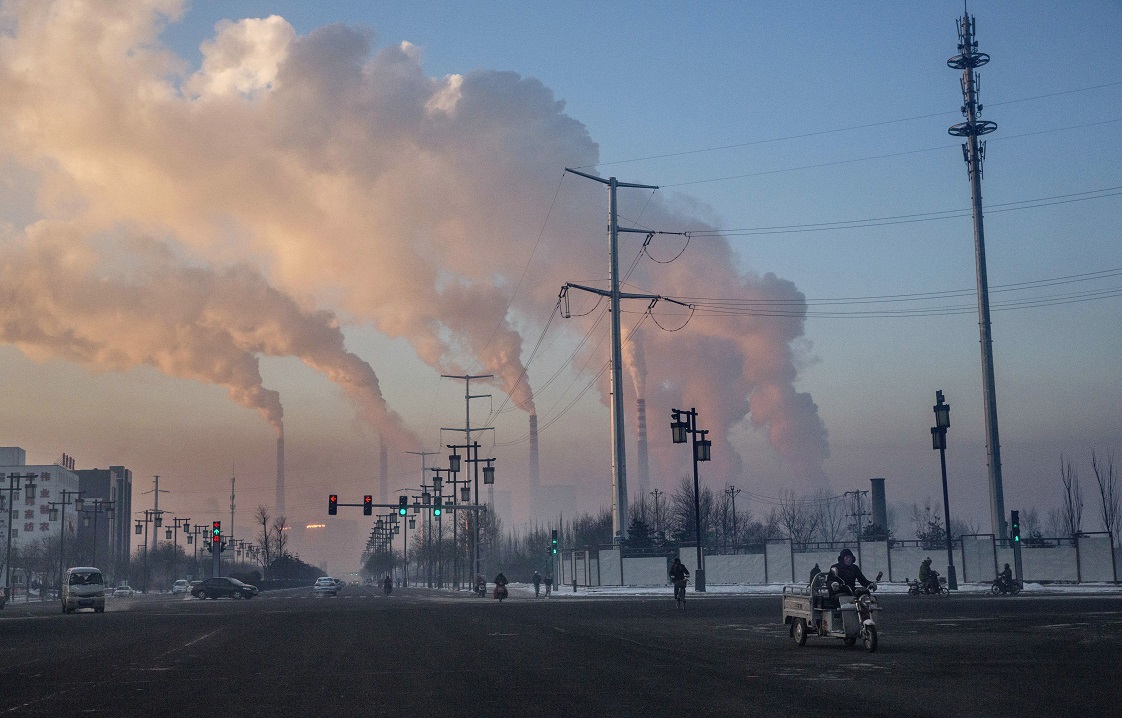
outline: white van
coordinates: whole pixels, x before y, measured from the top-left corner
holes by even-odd
[[[68,613],[81,608],[91,608],[99,614],[105,611],[105,587],[103,573],[96,567],[72,567],[66,570],[61,587],[61,601],[63,613]]]

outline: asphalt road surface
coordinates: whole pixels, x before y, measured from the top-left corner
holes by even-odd
[[[677,610],[671,598],[512,598],[502,603],[468,594],[399,588],[388,598],[370,588],[348,587],[337,597],[316,598],[310,589],[267,593],[254,599],[206,601],[166,596],[110,599],[106,613],[60,614],[57,604],[10,604],[0,614],[0,716],[423,716],[784,716],[1094,716],[1119,714],[1118,672],[1122,653],[1122,594],[1100,596],[936,597],[881,596],[880,647],[872,654],[831,639],[812,638],[800,649],[779,623],[779,596],[727,597],[690,593],[684,610]]]

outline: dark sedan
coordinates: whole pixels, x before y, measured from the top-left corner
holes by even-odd
[[[258,588],[230,577],[217,577],[204,580],[191,588],[191,595],[200,599],[217,599],[221,597],[241,598],[250,599],[258,594]]]

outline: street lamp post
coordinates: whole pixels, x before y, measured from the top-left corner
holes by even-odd
[[[178,550],[178,532],[181,528],[188,534],[190,530],[190,518],[183,518],[173,517],[173,526],[166,529],[166,538],[173,539],[172,572],[174,581],[177,574]]]
[[[948,562],[947,573],[948,589],[957,590],[956,572],[953,559],[952,540],[949,507],[949,498],[945,457],[946,443],[946,433],[950,423],[950,406],[945,403],[942,390],[936,390],[936,403],[933,408],[935,414],[936,424],[931,430],[933,449],[939,450],[940,456],[945,524],[946,549]]]
[[[88,528],[90,524],[90,514],[94,516],[93,523],[92,557],[91,566],[97,566],[98,522],[98,515],[103,512],[107,514],[107,520],[112,520],[114,516],[114,502],[98,498],[84,501],[88,508],[82,508],[83,518],[83,525]]]
[[[62,500],[58,502],[48,502],[49,510],[49,520],[53,521],[58,517],[59,511],[57,507],[61,506],[61,528],[60,535],[59,568],[58,574],[60,591],[63,574],[64,554],[66,525],[65,516],[66,508],[70,503],[71,497],[74,497],[74,501],[75,509],[79,512],[83,510],[84,503],[81,497],[82,491],[61,490]]]
[[[703,559],[700,517],[699,484],[698,462],[711,460],[711,441],[705,438],[709,431],[697,429],[697,411],[692,407],[689,411],[672,409],[672,433],[673,443],[686,443],[688,434],[692,440],[693,458],[695,525],[697,560],[695,591],[705,592],[705,575]]]
[[[22,482],[22,489],[27,491],[29,496],[33,494],[36,486],[34,480],[39,474],[32,474],[8,473],[8,486],[1,489],[6,492],[8,518],[7,525],[7,542],[4,569],[4,596],[11,599],[11,585],[10,581],[11,567],[11,549],[14,519],[14,495],[21,491],[21,480]]]
[[[436,517],[437,529],[436,549],[437,553],[437,577],[436,581],[439,588],[443,588],[443,565],[444,561],[442,524],[443,508]],[[450,469],[429,468],[433,473],[432,482],[434,501],[442,501],[442,486],[443,480],[440,473],[450,473]]]
[[[454,453],[449,457],[450,467],[454,473],[458,470],[462,459],[456,451],[463,448],[468,455],[463,460],[473,465],[473,473],[475,500],[475,507],[481,506],[479,486],[480,463],[486,463],[482,470],[485,485],[493,485],[495,480],[494,458],[480,459],[479,454],[480,444],[476,441],[463,445],[447,445]],[[472,544],[472,558],[474,575],[478,576],[482,573],[480,550],[480,531],[479,508],[473,510],[468,514],[473,528],[470,533]],[[473,576],[471,582],[473,589],[475,581]],[[465,501],[470,500],[470,495],[466,496]]]
[[[145,509],[143,512],[145,518],[136,520],[135,531],[136,535],[141,535],[143,525],[144,543],[143,568],[142,587],[142,593],[147,594],[148,572],[148,524],[155,524],[155,528],[160,528],[162,525],[162,510],[153,510]],[[155,537],[155,531],[153,531],[153,537]]]

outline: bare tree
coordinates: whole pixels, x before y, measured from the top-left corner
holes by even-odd
[[[1100,467],[1096,454],[1092,450],[1092,466],[1099,489],[1101,502],[1101,516],[1105,530],[1110,532],[1112,539],[1117,541],[1119,537],[1119,529],[1122,524],[1122,499],[1117,482],[1117,477],[1113,471],[1113,460],[1111,455],[1106,458],[1106,467]]]
[[[779,520],[781,525],[792,542],[799,550],[804,549],[807,543],[811,540],[818,528],[819,513],[808,498],[797,498],[793,492],[788,490],[784,492],[780,499]]]
[[[843,500],[831,495],[824,489],[819,489],[815,494],[815,499],[818,503],[818,521],[819,532],[823,540],[827,542],[837,542],[842,540],[847,531],[845,509]]]
[[[256,541],[262,552],[262,556],[263,566],[266,570],[271,563],[271,547],[269,527],[270,517],[267,509],[265,505],[261,504],[257,507],[254,517],[255,522],[261,529],[256,538]]]
[[[1083,502],[1078,474],[1070,462],[1065,462],[1061,454],[1061,479],[1064,489],[1064,502],[1061,508],[1063,519],[1063,527],[1067,537],[1076,538],[1081,532],[1081,526]]]
[[[280,558],[286,555],[286,548],[288,541],[287,529],[288,531],[287,520],[285,516],[279,516],[273,520],[272,527],[273,553],[274,558]]]

